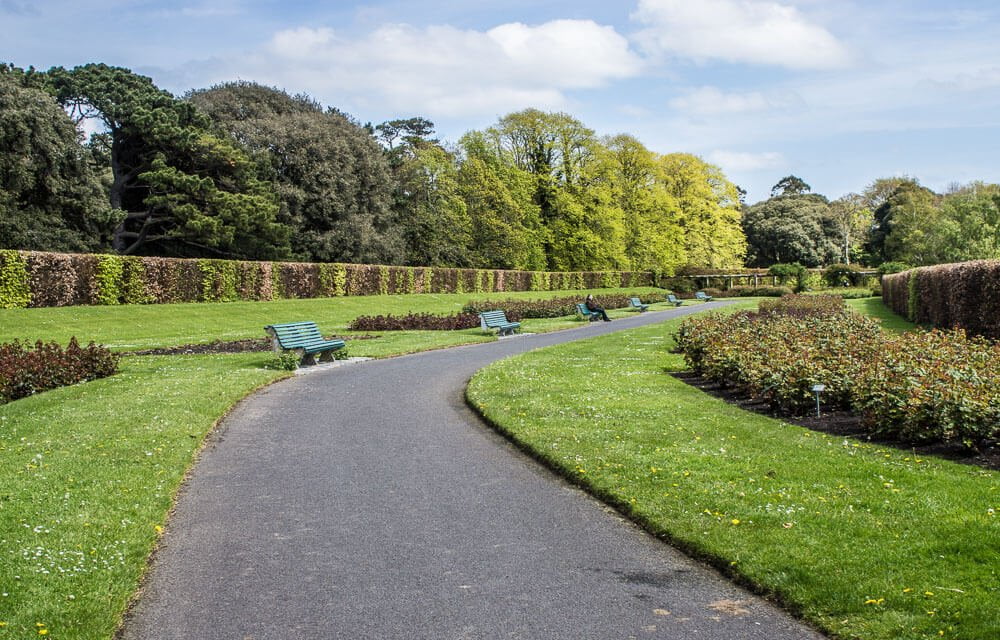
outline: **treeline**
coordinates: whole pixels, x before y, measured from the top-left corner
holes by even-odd
[[[741,222],[748,242],[747,265],[764,267],[778,263],[798,263],[809,268],[838,263],[877,266],[889,263],[896,265],[890,272],[911,266],[1000,258],[1000,185],[977,182],[966,185],[952,185],[945,194],[938,194],[923,186],[914,178],[884,178],[876,180],[859,194],[852,193],[832,201],[819,194],[812,193],[809,185],[796,176],[788,176],[775,185],[769,199],[746,208]]]
[[[379,264],[544,271],[652,271],[669,274],[684,263],[729,268],[741,266],[746,252],[738,188],[716,167],[688,154],[656,155],[628,134],[602,138],[567,114],[527,110],[502,117],[492,127],[468,133],[451,147],[433,138],[433,124],[422,118],[398,119],[371,127],[305,96],[245,82],[228,83],[176,97],[126,69],[90,63],[70,70],[56,67],[44,72],[0,65],[0,248],[130,255]],[[78,131],[100,125],[86,140]]]

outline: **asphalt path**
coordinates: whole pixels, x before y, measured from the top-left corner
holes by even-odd
[[[818,639],[823,637],[768,603],[732,585],[720,575],[642,531],[594,499],[555,476],[483,424],[464,402],[465,385],[476,370],[498,359],[527,350],[661,321],[705,308],[701,305],[644,314],[555,333],[519,336],[489,343],[341,366],[296,377],[268,387],[239,404],[221,424],[183,488],[139,598],[120,635],[127,640],[225,638],[259,640],[303,638],[382,639],[618,639],[635,638]]]

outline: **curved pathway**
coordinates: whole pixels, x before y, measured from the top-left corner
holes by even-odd
[[[726,638],[822,638],[769,604],[737,588],[715,573],[634,527],[600,503],[555,477],[482,424],[464,403],[464,387],[474,371],[502,357],[539,347],[646,324],[705,308],[700,306],[643,314],[562,332],[534,335],[317,371],[271,386],[241,403],[224,421],[183,490],[137,604],[121,635],[128,640],[215,638],[262,640],[299,638],[388,639],[521,638],[525,639]]]

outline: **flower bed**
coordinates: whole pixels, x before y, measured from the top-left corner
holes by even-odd
[[[511,316],[517,316],[518,321],[522,318],[551,318],[572,315],[576,314],[576,304],[584,302],[583,297],[563,297],[544,300],[494,300],[472,301],[463,306],[463,312],[477,314],[484,311],[503,309],[510,320],[517,321]],[[649,296],[602,295],[594,297],[597,304],[606,309],[624,308],[629,306],[631,297],[643,298]],[[658,296],[656,300],[641,300],[645,303],[652,302],[662,302],[664,297]]]
[[[428,330],[445,330],[468,329],[480,326],[479,316],[474,313],[462,313],[445,316],[439,316],[426,313],[411,313],[404,316],[383,315],[373,316],[360,316],[351,321],[348,328],[355,331]],[[512,321],[519,321],[518,317],[508,314],[508,319]]]
[[[715,314],[687,319],[674,337],[690,368],[703,376],[734,387],[789,413],[805,413],[815,406],[812,385],[823,384],[822,402],[825,407],[858,413],[871,433],[915,443],[960,442],[973,449],[1000,436],[1000,346],[979,338],[968,338],[962,330],[888,334],[875,320],[850,312],[837,297],[827,296],[787,296],[778,301],[763,302],[759,312],[743,312],[727,316]]]
[[[119,356],[106,348],[92,343],[82,348],[73,337],[65,349],[54,342],[46,344],[39,341],[31,348],[17,341],[0,344],[0,404],[8,402],[43,391],[115,374],[118,369]]]

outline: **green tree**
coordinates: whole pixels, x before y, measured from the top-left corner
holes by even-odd
[[[81,145],[76,127],[56,101],[42,89],[43,83],[31,70],[27,73],[13,67],[0,66],[0,248],[51,251],[98,251],[106,247],[114,221],[100,179],[89,163],[90,152]]]
[[[777,263],[799,263],[807,267],[816,267],[836,260],[839,254],[837,242],[837,231],[830,218],[828,202],[824,197],[816,194],[780,195],[751,206],[745,210],[742,223],[749,246],[748,266],[765,267]]]
[[[955,235],[954,239],[955,259],[960,260],[989,259],[1000,259],[1000,185],[977,182],[966,186],[946,196],[941,203],[942,215],[952,222]]]
[[[839,237],[840,258],[844,264],[850,265],[852,256],[856,256],[861,250],[873,223],[873,213],[866,205],[864,197],[858,194],[850,193],[830,203],[827,214],[833,223]]]
[[[681,211],[679,223],[684,228],[684,248],[688,264],[716,268],[736,268],[742,266],[747,250],[747,241],[740,224],[739,193],[735,185],[727,180],[720,169],[691,154],[675,153],[659,157],[657,164],[657,180],[676,201]]]
[[[794,175],[790,175],[783,178],[771,188],[771,197],[786,195],[802,195],[811,192],[811,186],[801,179]]]
[[[278,206],[275,199],[268,195],[243,162],[237,148],[208,134],[207,122],[190,103],[179,100],[156,87],[150,79],[125,69],[101,64],[90,64],[67,70],[56,66],[47,72],[48,84],[60,104],[77,120],[97,118],[105,128],[112,179],[109,189],[110,206],[123,213],[113,235],[113,248],[120,253],[158,253],[170,255],[209,255],[256,258],[284,257],[288,254],[288,229],[275,221]],[[255,253],[243,252],[252,247]]]
[[[950,232],[946,229],[947,221],[939,215],[939,196],[910,178],[877,179],[865,192],[864,196],[872,203],[880,203],[873,211],[873,223],[867,247],[875,262],[902,261],[916,266],[935,263],[940,260],[946,249],[944,235]]]
[[[462,196],[466,206],[471,225],[470,258],[473,266],[481,268],[544,270],[547,265],[545,250],[547,230],[542,226],[540,208],[534,200],[537,182],[536,176],[505,161],[494,141],[481,132],[469,132],[460,141],[461,160],[458,177]]]
[[[391,207],[393,179],[381,148],[366,130],[335,109],[325,109],[306,95],[291,96],[281,90],[247,82],[233,82],[189,93],[185,98],[210,118],[219,134],[233,139],[251,154],[258,166],[258,177],[271,183],[281,203],[280,219],[292,228],[292,251],[306,260],[400,264],[404,256],[404,243]]]
[[[647,149],[634,137],[622,134],[606,139],[606,144],[613,173],[612,181],[614,198],[622,212],[625,255],[633,269],[656,271],[670,275],[686,261],[680,205],[657,178],[657,156]]]

